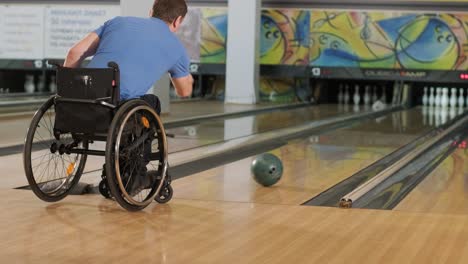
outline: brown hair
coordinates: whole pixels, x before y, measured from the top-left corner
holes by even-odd
[[[152,11],[153,11],[153,17],[158,18],[170,24],[180,16],[184,18],[187,13],[187,5],[185,0],[155,0]]]

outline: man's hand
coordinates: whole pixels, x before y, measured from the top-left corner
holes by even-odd
[[[173,78],[171,79],[176,91],[177,95],[181,97],[188,97],[192,95],[193,85],[194,81],[192,75],[188,74],[190,75],[184,77],[178,78]]]
[[[95,54],[99,45],[100,38],[96,33],[92,32],[79,42],[72,47],[69,51],[63,67],[76,68],[80,66],[84,59]]]

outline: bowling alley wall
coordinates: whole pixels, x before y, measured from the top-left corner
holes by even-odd
[[[260,53],[262,64],[307,65],[338,67],[351,67],[397,69],[460,70],[468,70],[468,14],[428,13],[379,12],[337,11],[308,11],[292,9],[263,9],[261,19]],[[203,63],[226,63],[227,8],[190,8],[188,17],[179,35],[186,45],[193,60]]]
[[[468,14],[458,13],[416,13],[396,11],[361,11],[277,9],[263,9],[261,17],[260,55],[261,65],[308,65],[320,67],[346,67],[392,69],[439,70],[468,70]],[[193,60],[202,63],[215,63],[222,64],[226,63],[227,8],[190,8],[187,21],[179,35],[186,45]],[[260,85],[261,99],[271,101],[294,101],[298,88],[301,89],[301,83],[293,79],[262,78]]]
[[[280,66],[343,67],[350,68],[428,70],[468,70],[468,13],[427,13],[421,12],[332,10],[283,8],[279,9],[264,8],[261,15],[260,60],[261,65]],[[78,4],[18,4],[0,5],[0,94],[5,95],[1,90],[16,93],[32,94],[52,90],[54,79],[54,72],[43,63],[48,60],[64,59],[67,51],[71,46],[88,32],[96,28],[107,20],[120,14],[120,7],[115,4]],[[189,12],[178,35],[186,47],[193,62],[222,68],[226,62],[228,11],[226,7],[198,7],[194,6],[189,8]],[[260,99],[264,101],[289,102],[311,96],[310,79],[302,77],[268,77],[264,74],[260,79]],[[223,73],[215,76],[208,84],[200,81],[199,87],[210,87],[212,96],[221,101],[224,97],[224,69]],[[28,80],[37,83],[36,87],[27,84]]]
[[[109,19],[120,14],[120,6],[113,4],[35,4],[22,3],[18,4],[0,4],[0,104],[13,104],[25,98],[29,99],[33,96],[46,96],[55,92],[56,88],[55,81],[55,70],[44,62],[51,60],[64,60],[68,50],[73,45],[89,32],[95,29]]]

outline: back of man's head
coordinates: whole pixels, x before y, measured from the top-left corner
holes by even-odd
[[[155,0],[152,11],[152,16],[160,19],[168,23],[172,23],[179,17],[184,17],[187,13],[187,5],[185,0]]]

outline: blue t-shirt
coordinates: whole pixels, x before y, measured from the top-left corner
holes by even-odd
[[[125,100],[134,98],[138,98],[146,93],[165,73],[169,72],[172,78],[179,78],[189,75],[189,65],[190,61],[184,47],[175,35],[169,29],[168,25],[160,19],[154,18],[118,17],[108,21],[94,32],[100,37],[99,45],[96,53],[87,68],[106,68],[110,61],[116,62],[120,68],[121,88],[121,99]]]

